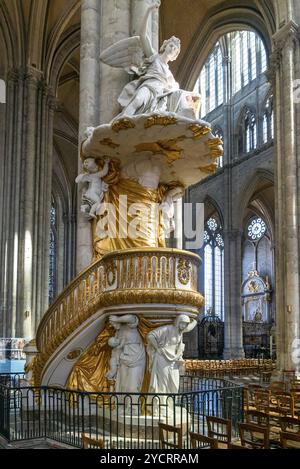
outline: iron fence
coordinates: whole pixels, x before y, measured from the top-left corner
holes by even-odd
[[[183,448],[190,448],[189,432],[207,434],[206,416],[211,415],[232,420],[233,437],[238,434],[237,423],[243,420],[243,388],[231,382],[219,379],[202,379],[192,376],[185,376],[181,378],[179,394],[137,394],[115,393],[90,393],[47,387],[25,387],[22,375],[0,375],[0,434],[10,442],[30,439],[47,438],[79,448],[83,446],[82,435],[101,441],[106,449],[159,449],[159,432],[158,423],[163,422],[181,429],[183,437]]]

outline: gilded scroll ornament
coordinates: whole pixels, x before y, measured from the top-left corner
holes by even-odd
[[[122,130],[125,130],[130,129],[135,127],[135,124],[131,120],[127,118],[123,118],[114,122],[112,125],[112,130],[117,133]]]
[[[211,129],[207,126],[200,124],[192,124],[188,126],[188,129],[192,131],[194,139],[200,139],[204,136],[208,135],[210,133]]]
[[[178,278],[180,282],[182,285],[186,285],[189,283],[190,279],[191,266],[190,261],[188,261],[184,259],[180,259],[178,262],[177,268],[177,272]]]
[[[155,125],[159,125],[164,126],[173,125],[177,123],[177,118],[169,116],[154,115],[146,119],[144,126],[146,129]]]

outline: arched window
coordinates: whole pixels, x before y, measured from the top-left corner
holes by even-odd
[[[234,95],[244,87],[250,83],[266,70],[267,66],[267,57],[265,48],[263,42],[258,34],[253,31],[236,31],[226,34],[220,38],[203,67],[195,86],[194,91],[200,93],[202,98],[200,116],[204,117],[210,112],[223,103],[225,99],[224,90],[224,82],[225,72],[228,66],[228,77],[230,77],[230,90],[228,98]],[[222,51],[226,51],[226,56],[229,60],[226,61],[226,69]]]
[[[250,271],[258,271],[261,276],[266,277],[272,281],[274,280],[273,257],[273,250],[270,235],[267,224],[263,217],[261,215],[253,214],[245,221],[242,262],[242,273],[243,281],[247,279]]]
[[[224,243],[222,229],[221,225],[217,217],[212,216],[205,222],[204,241],[204,283],[205,309],[206,313],[212,311],[217,316],[223,319],[224,311]]]
[[[223,142],[224,144],[224,135],[222,129],[219,127],[214,127],[213,129],[213,133],[216,137],[220,138]],[[222,168],[223,166],[224,161],[223,160],[223,154],[222,156],[218,158],[217,162],[218,166],[218,168]]]
[[[204,116],[223,103],[224,99],[224,87],[223,64],[223,57],[221,51],[220,45],[218,42],[209,57],[201,72],[199,79],[196,84],[194,90],[201,94],[202,99],[201,108],[201,116]]]
[[[257,128],[256,117],[254,113],[253,113],[249,110],[247,110],[245,114],[244,122],[245,142],[245,146],[244,150],[247,154],[248,153],[254,150],[257,146]]]
[[[237,93],[241,89],[255,79],[266,70],[267,66],[266,51],[263,43],[260,37],[255,32],[245,31],[237,31],[235,32],[229,33],[232,59],[233,75],[234,79],[233,82],[233,94]]]
[[[57,266],[56,262],[57,258],[57,210],[55,202],[52,196],[51,212],[50,217],[50,233],[49,256],[49,304],[51,304],[57,293]]]
[[[273,97],[271,97],[267,100],[263,119],[263,143],[266,143],[274,139],[274,122],[273,101]]]

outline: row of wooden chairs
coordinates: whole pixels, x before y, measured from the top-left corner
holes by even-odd
[[[245,410],[253,410],[262,411],[273,415],[274,417],[279,416],[286,416],[295,417],[300,416],[300,388],[294,388],[292,387],[290,391],[286,391],[278,386],[274,383],[268,388],[264,388],[257,385],[251,385],[244,389],[245,403]]]
[[[246,359],[228,360],[207,360],[189,359],[185,361],[186,369],[211,369],[211,370],[231,368],[249,368],[258,369],[256,368],[264,369],[268,368],[272,369],[274,366],[274,362],[271,360]]]
[[[275,443],[282,448],[300,448],[300,420],[283,416],[280,420],[280,430],[279,430],[275,441],[270,432],[269,415],[256,411],[249,411],[245,413],[246,422],[239,422],[238,425],[240,440],[239,444],[232,442],[232,428],[230,420],[212,416],[206,416],[208,432],[208,436],[193,432],[189,433],[191,448],[207,447],[211,449],[268,449],[271,443]],[[174,449],[183,447],[183,439],[181,427],[176,427],[159,422],[159,431],[160,447],[163,449],[170,448]],[[171,432],[171,440],[169,437]]]

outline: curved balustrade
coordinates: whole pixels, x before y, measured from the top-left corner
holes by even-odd
[[[51,306],[41,321],[37,333],[37,345],[39,353],[35,363],[35,382],[39,383],[43,367],[54,351],[62,344],[64,340],[101,307],[116,305],[154,303],[181,305],[186,305],[198,308],[203,304],[203,298],[197,290],[197,274],[200,258],[196,254],[175,249],[153,248],[141,248],[139,249],[131,249],[109,253],[86,269],[62,292]]]

